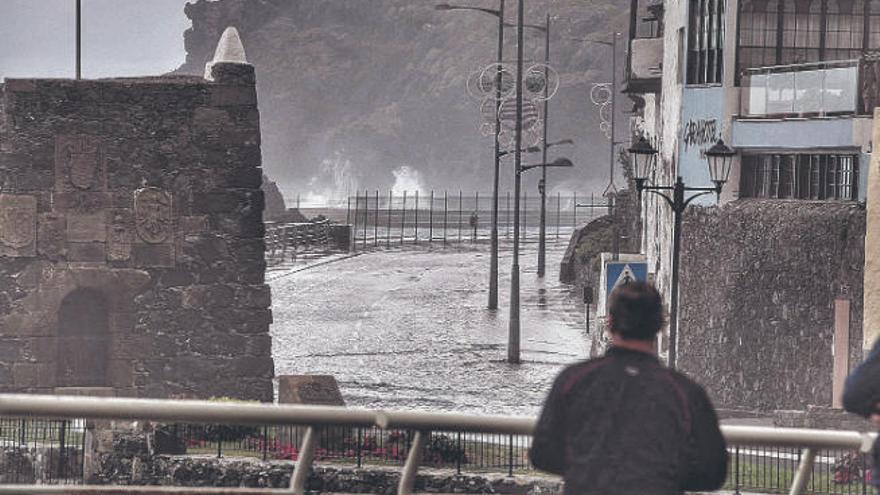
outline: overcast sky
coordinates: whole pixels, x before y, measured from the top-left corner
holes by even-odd
[[[188,0],[82,0],[83,46],[83,77],[88,78],[161,74],[177,68],[185,59],[183,33],[191,24],[182,11]],[[0,77],[73,77],[75,73],[75,0],[0,0]]]

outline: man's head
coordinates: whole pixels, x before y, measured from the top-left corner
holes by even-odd
[[[654,287],[646,282],[636,281],[618,287],[611,293],[608,309],[611,333],[627,340],[652,341],[664,325],[662,297]]]

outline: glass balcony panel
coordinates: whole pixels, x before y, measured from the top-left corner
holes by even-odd
[[[798,114],[805,114],[821,112],[823,108],[823,100],[824,94],[822,81],[824,76],[823,71],[805,71],[801,72],[792,72],[795,98],[793,105],[793,113]]]
[[[843,66],[817,66],[813,64],[802,66],[769,67],[748,72],[743,76],[743,115],[755,117],[842,114],[855,113],[857,109],[858,75],[858,64],[848,62]]]
[[[793,113],[795,96],[794,73],[772,73],[767,75],[767,114],[773,115],[782,114],[789,114]]]
[[[767,96],[767,82],[768,76],[761,74],[755,74],[744,79],[745,90],[748,94],[747,98],[747,108],[744,109],[746,114],[755,115],[765,115],[768,113],[766,108]]]
[[[858,67],[843,67],[841,68],[826,69],[825,74],[825,113],[831,113],[853,112],[856,110],[858,82]]]

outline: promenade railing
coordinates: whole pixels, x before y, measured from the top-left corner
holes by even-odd
[[[303,433],[296,450],[294,469],[289,489],[203,488],[153,486],[67,486],[10,484],[0,485],[0,493],[118,493],[183,494],[214,493],[259,494],[304,493],[309,472],[322,444],[335,428],[347,428],[362,432],[379,430],[404,432],[401,443],[403,461],[398,489],[399,494],[411,494],[419,466],[432,460],[425,457],[431,451],[432,439],[455,437],[459,443],[478,442],[479,435],[495,435],[499,438],[529,438],[536,420],[527,417],[485,416],[445,413],[363,410],[334,407],[108,398],[94,398],[28,395],[0,395],[0,416],[20,418],[46,418],[81,421],[83,419],[147,420],[167,424],[194,423],[249,425],[265,432],[264,425],[272,425],[302,428]],[[784,486],[790,494],[813,493],[867,493],[865,453],[869,450],[875,435],[861,432],[741,426],[724,426],[722,429],[732,454],[729,487],[738,491],[743,488],[762,488],[752,475],[776,479],[775,489],[765,485],[761,491],[780,491]],[[518,450],[527,451],[528,441],[517,444],[512,441],[500,444],[510,457]],[[851,455],[850,462],[841,464],[842,455]],[[826,491],[833,481],[834,491]],[[509,458],[509,467],[515,463]]]

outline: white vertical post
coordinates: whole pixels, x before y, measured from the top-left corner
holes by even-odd
[[[407,495],[412,494],[419,465],[421,461],[421,456],[425,441],[424,435],[429,432],[416,431],[407,459],[403,469],[398,487],[398,495]]]
[[[314,427],[311,426],[307,428],[291,480],[290,492],[296,495],[303,495],[305,492],[305,487],[311,468],[314,457],[316,438],[316,432]]]
[[[862,346],[866,354],[880,334],[880,169],[880,150],[880,108],[876,108],[874,115],[874,126],[873,135],[874,151],[871,157],[871,163],[866,172],[868,176],[866,207],[866,219],[863,303],[863,341]]]
[[[801,495],[803,492],[810,478],[812,471],[816,454],[816,450],[812,448],[806,448],[803,452],[801,461],[795,474],[789,493],[789,495]]]

